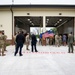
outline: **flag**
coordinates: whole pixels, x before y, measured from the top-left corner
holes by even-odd
[[[48,35],[50,36],[48,37],[54,37],[54,34],[52,33]]]
[[[44,38],[49,37],[49,34],[47,33],[45,33],[42,35]]]

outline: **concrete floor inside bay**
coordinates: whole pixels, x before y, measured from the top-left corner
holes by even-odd
[[[37,48],[38,52],[36,53],[34,52],[33,54],[31,51],[31,46],[29,46],[30,51],[29,49],[29,51],[26,50],[26,46],[24,45],[23,49],[22,53],[23,51],[23,56],[20,57],[17,53],[17,56],[14,56],[15,46],[8,46],[7,49],[6,56],[2,57],[1,55],[0,58],[0,75],[75,75],[75,51],[74,51],[73,55],[72,53],[68,53],[68,46],[54,47],[56,46],[43,46],[37,45]],[[75,49],[75,45],[74,48]]]

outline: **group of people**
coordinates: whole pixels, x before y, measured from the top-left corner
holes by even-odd
[[[59,46],[58,47],[62,45],[65,46],[66,46],[67,42],[68,39],[66,35],[64,33],[62,36],[57,34],[55,36],[55,46]]]
[[[18,52],[19,51],[19,55],[22,56],[23,56],[22,51],[23,45],[26,44],[26,50],[29,50],[28,46],[29,47],[30,40],[29,37],[29,33],[24,34],[24,33],[25,32],[21,31],[16,35],[15,40],[15,51],[14,55],[15,57]],[[32,34],[31,37],[31,44],[32,50],[30,51],[34,52],[33,48],[34,49],[35,47],[35,52],[38,52],[36,48],[37,39],[36,38],[35,34]],[[21,50],[19,50],[19,49],[20,49]]]
[[[61,45],[65,46],[68,45],[69,49],[68,50],[69,54],[71,51],[73,54],[73,50],[74,50],[73,47],[74,40],[72,32],[70,32],[70,33],[66,35],[66,34],[61,35],[57,34],[53,36],[55,37],[48,37],[44,39],[46,40],[43,40],[43,38],[40,40],[42,45],[55,45],[56,47],[60,47]],[[72,48],[72,51],[69,50],[71,50]]]
[[[62,45],[66,46],[67,42],[67,36],[65,34],[61,35],[56,34],[52,37],[46,37],[44,40],[42,36],[42,38],[40,38],[39,44],[41,42],[42,45],[53,45],[58,46],[58,47]]]
[[[30,37],[29,33],[24,34],[24,32],[22,31],[18,32],[14,37],[15,41],[14,40],[15,44],[15,51],[14,56],[16,56],[19,50],[19,55],[22,56],[23,56],[22,51],[22,49],[25,43],[26,47],[26,50],[29,50],[30,38]],[[5,32],[0,31],[0,56],[5,56],[4,52],[6,51],[6,44],[7,36],[3,33]],[[72,32],[68,34],[67,45],[68,43],[68,53],[74,53],[74,51],[73,44],[74,40]],[[61,36],[62,35],[58,36],[58,34],[56,34],[55,37],[55,44],[56,46],[60,46],[62,42],[62,37],[63,39],[63,45],[66,45],[66,36],[65,35]],[[34,52],[34,48],[36,53],[37,52],[38,52],[36,48],[37,40],[36,36],[37,35],[33,34],[31,36],[31,52]]]
[[[45,41],[45,44],[44,45],[55,45],[55,46],[58,46],[58,47],[62,45],[66,46],[67,45],[67,41],[68,39],[67,39],[67,36],[65,34],[64,35],[58,35],[58,34],[54,35],[53,37],[48,37],[45,40],[42,40],[42,41]],[[42,38],[43,39],[43,38]],[[43,43],[43,42],[42,43]],[[43,45],[43,44],[42,45]]]
[[[65,47],[67,43],[68,45],[68,53],[73,53],[74,51],[73,45],[74,41],[73,35],[71,31],[68,35],[69,36],[63,35],[64,36],[59,35],[61,36],[56,35],[55,38],[56,47],[57,46],[59,46],[63,44]]]
[[[72,32],[70,33],[66,36],[65,33],[63,36],[56,34],[55,37],[55,46],[59,46],[58,47],[62,45],[64,46],[68,45],[69,49],[68,48],[69,51],[68,51],[70,54],[70,47],[72,50],[71,52],[73,53],[73,44],[74,40]]]
[[[6,48],[6,43],[7,37],[4,33],[4,31],[0,31],[0,56],[4,56],[7,55],[3,53],[6,51],[7,51]]]

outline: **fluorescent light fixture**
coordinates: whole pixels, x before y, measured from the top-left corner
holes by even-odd
[[[32,25],[34,26],[33,22]]]
[[[30,21],[30,19],[27,20]]]
[[[32,21],[29,22],[32,23]]]
[[[45,22],[48,23],[48,21]]]
[[[49,19],[46,20],[49,21]]]
[[[61,26],[67,22],[67,20],[65,21],[58,26],[57,28]]]
[[[58,24],[56,23],[53,25],[56,26]]]
[[[62,19],[59,19],[59,21],[62,21]]]
[[[59,23],[59,21],[56,22]]]

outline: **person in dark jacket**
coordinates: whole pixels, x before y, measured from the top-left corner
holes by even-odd
[[[17,56],[15,55],[19,52],[18,51],[20,47],[19,55],[22,56],[22,48],[25,41],[24,34],[23,36],[23,31],[21,31],[16,37],[16,48],[14,56]]]
[[[35,52],[38,52],[36,48],[36,46],[37,40],[35,35],[33,33],[31,37],[31,43],[32,51],[33,53],[33,48],[35,48]]]

